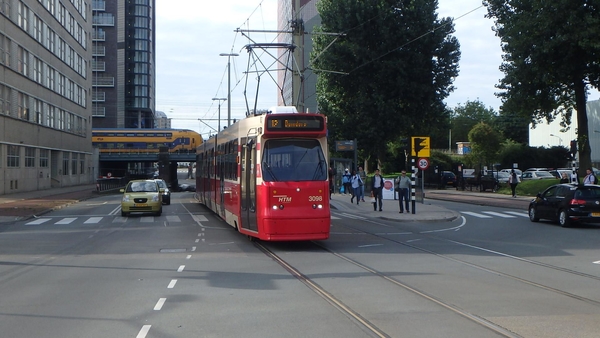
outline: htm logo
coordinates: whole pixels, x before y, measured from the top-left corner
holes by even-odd
[[[293,198],[285,196],[287,197],[279,197],[279,202],[282,203],[289,203],[293,200],[291,199]]]

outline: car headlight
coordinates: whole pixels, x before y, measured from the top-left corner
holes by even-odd
[[[129,202],[130,200],[130,196],[128,195],[124,195],[122,201],[125,202]]]
[[[155,195],[152,197],[152,201],[157,202],[159,201],[159,195]]]

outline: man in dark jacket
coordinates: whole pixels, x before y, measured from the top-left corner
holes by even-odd
[[[382,211],[382,191],[384,186],[384,182],[383,178],[380,174],[380,173],[379,169],[377,169],[373,178],[372,183],[372,189],[373,197],[375,197],[375,201],[373,205],[374,207],[374,211],[378,210],[377,209],[377,204],[379,204],[379,211]]]

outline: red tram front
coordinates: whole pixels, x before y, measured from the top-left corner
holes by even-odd
[[[235,123],[204,143],[197,151],[197,193],[199,200],[240,232],[249,236],[271,241],[321,240],[330,237],[330,213],[328,179],[326,121],[324,115],[292,112],[278,113],[274,109],[272,113],[249,117]]]

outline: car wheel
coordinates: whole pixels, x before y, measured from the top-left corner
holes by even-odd
[[[562,227],[569,227],[571,222],[566,210],[561,210],[559,213],[559,219],[558,217],[559,223]]]
[[[537,218],[535,207],[530,207],[529,210],[529,218],[531,222],[538,222],[540,220],[538,216]]]
[[[156,212],[156,216],[161,216],[162,212],[162,207],[161,210],[160,208],[158,212]]]
[[[128,215],[129,214],[123,211],[121,211],[121,216],[123,217],[127,217]]]

